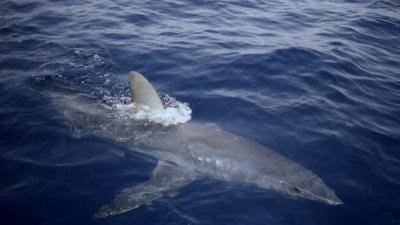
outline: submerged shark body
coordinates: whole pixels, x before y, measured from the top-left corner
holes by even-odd
[[[332,205],[342,204],[341,200],[334,193],[321,179],[309,170],[273,151],[251,140],[223,130],[212,124],[203,124],[191,122],[167,127],[157,124],[150,124],[130,119],[124,119],[115,115],[115,111],[101,104],[96,104],[90,97],[50,91],[49,95],[54,99],[57,106],[64,114],[71,125],[77,129],[117,141],[126,145],[133,150],[147,154],[157,158],[158,162],[148,181],[122,190],[112,202],[102,207],[95,216],[100,217],[119,214],[147,204],[166,195],[174,195],[179,188],[197,179],[204,178],[251,184],[264,189],[272,189],[289,195],[323,202]],[[143,76],[135,72],[130,72],[132,101],[148,106],[155,110],[163,110],[162,104],[154,88]]]

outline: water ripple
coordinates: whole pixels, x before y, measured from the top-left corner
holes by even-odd
[[[89,95],[105,104],[111,99],[127,99],[129,94],[127,71],[135,70],[145,74],[162,94],[167,94],[190,104],[193,120],[217,123],[225,129],[256,140],[314,171],[342,196],[346,205],[334,209],[303,201],[295,201],[271,192],[260,191],[251,187],[201,180],[182,189],[182,194],[103,222],[116,224],[206,224],[395,224],[399,220],[400,204],[396,192],[400,187],[400,158],[398,151],[400,144],[400,81],[400,38],[399,2],[394,0],[284,1],[280,0],[218,1],[135,1],[127,0],[109,1],[5,0],[0,3],[0,159],[0,200],[1,224],[21,224],[25,221],[34,221],[41,224],[99,223],[89,218],[102,203],[112,198],[120,189],[146,180],[155,162],[144,157],[131,157],[126,148],[89,135],[75,135],[42,91],[47,88],[63,88],[77,94]]]

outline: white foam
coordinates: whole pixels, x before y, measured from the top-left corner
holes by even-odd
[[[151,110],[146,106],[138,104],[132,103],[128,104],[120,102],[113,104],[112,108],[116,110],[121,119],[130,119],[141,120],[161,124],[165,126],[175,125],[187,122],[191,120],[191,115],[192,111],[188,104],[183,102],[178,101],[170,96],[164,96],[163,98],[165,109],[161,111],[155,111]]]

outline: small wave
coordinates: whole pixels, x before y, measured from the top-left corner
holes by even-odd
[[[117,116],[123,119],[132,119],[146,121],[161,124],[165,126],[169,126],[174,125],[185,123],[191,120],[192,111],[188,104],[189,103],[181,102],[170,96],[166,95],[162,97],[162,99],[165,107],[163,111],[154,111],[150,109],[146,106],[140,104],[130,103],[131,104],[122,103],[125,101],[114,103],[111,107],[116,110]]]

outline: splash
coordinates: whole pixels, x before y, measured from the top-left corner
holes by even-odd
[[[162,98],[165,108],[163,111],[154,111],[143,105],[132,103],[129,104],[121,102],[117,102],[112,105],[112,107],[121,119],[129,119],[142,120],[146,122],[158,123],[167,126],[175,125],[185,123],[191,120],[191,115],[192,111],[187,103],[178,101],[174,98],[167,95],[161,97]]]

